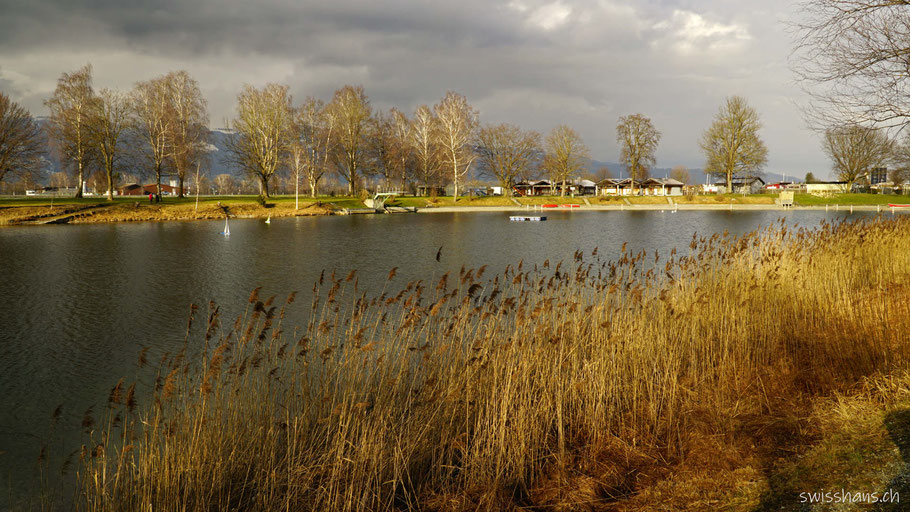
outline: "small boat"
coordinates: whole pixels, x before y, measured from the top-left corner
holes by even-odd
[[[543,207],[541,208],[557,208],[560,206],[556,204],[545,204],[541,206]]]
[[[581,206],[578,204],[560,204],[559,207],[562,208],[578,208]]]
[[[510,221],[547,221],[547,216],[510,216]]]
[[[230,236],[230,231],[228,218],[226,218],[225,221],[225,225],[224,230],[221,234],[225,236]]]
[[[266,224],[270,224],[270,216],[268,216],[267,220],[265,222]]]
[[[891,208],[910,208],[910,204],[894,204],[890,203],[887,205]]]

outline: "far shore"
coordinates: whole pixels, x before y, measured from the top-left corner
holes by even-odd
[[[840,204],[784,207],[771,204],[679,204],[675,205],[665,204],[640,204],[626,205],[598,205],[571,207],[544,208],[533,206],[520,207],[516,206],[454,206],[425,208],[417,211],[421,213],[483,212],[525,212],[539,214],[561,211],[690,211],[704,210],[725,211],[756,211],[777,210],[781,211],[800,210],[823,211],[874,211],[881,212],[910,210],[910,208],[889,208],[887,204],[883,205],[838,205]]]
[[[206,196],[198,198],[165,198],[161,203],[151,203],[144,197],[120,197],[111,202],[100,198],[30,198],[14,197],[0,198],[0,226],[56,224],[72,224],[185,220],[208,220],[229,218],[257,218],[336,215],[368,211],[361,199],[352,197],[296,198],[292,196],[274,196],[261,205],[255,196]],[[387,203],[394,210],[415,209],[419,213],[485,212],[519,212],[538,215],[556,211],[661,211],[714,210],[718,211],[795,210],[869,212],[893,212],[910,210],[890,207],[888,203],[909,204],[910,197],[855,194],[822,198],[813,196],[797,197],[795,206],[785,207],[776,204],[777,195],[769,194],[747,195],[660,197],[648,196],[626,197],[462,197],[456,202],[450,197],[399,197]]]

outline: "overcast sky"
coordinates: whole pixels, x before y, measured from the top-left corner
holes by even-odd
[[[410,113],[418,104],[435,104],[448,89],[463,93],[479,111],[483,123],[509,122],[544,132],[563,122],[579,130],[597,160],[616,161],[615,123],[619,116],[638,112],[650,117],[663,136],[658,153],[658,167],[704,166],[697,140],[728,95],[742,95],[760,112],[769,153],[767,171],[802,176],[809,171],[825,177],[830,166],[821,151],[818,135],[806,129],[798,110],[803,97],[787,65],[792,42],[785,23],[799,14],[790,0],[593,0],[589,1],[509,0],[381,1],[213,0],[4,0],[0,20],[0,89],[37,115],[47,115],[43,102],[53,91],[58,75],[91,62],[95,72],[95,86],[128,89],[135,83],[179,68],[189,71],[200,83],[209,104],[213,129],[222,126],[233,115],[236,96],[243,84],[287,83],[298,100],[310,95],[329,100],[333,91],[344,84],[363,84],[375,108],[398,107]]]

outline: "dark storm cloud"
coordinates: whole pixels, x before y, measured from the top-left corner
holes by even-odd
[[[775,0],[757,6],[750,2],[666,0],[643,2],[624,0],[389,1],[383,2],[270,0],[265,2],[198,0],[188,1],[34,0],[7,7],[0,19],[0,89],[14,92],[32,110],[41,111],[41,98],[48,96],[59,73],[93,62],[98,85],[128,88],[136,81],[174,69],[185,68],[198,77],[211,106],[214,125],[233,114],[233,102],[242,83],[286,82],[296,97],[315,96],[328,100],[333,90],[346,83],[363,84],[377,109],[397,106],[408,111],[422,103],[434,104],[448,89],[466,94],[487,122],[516,122],[533,129],[546,130],[559,122],[579,127],[599,159],[616,160],[612,129],[617,116],[639,111],[653,117],[665,135],[658,157],[660,165],[700,164],[696,138],[727,94],[745,94],[763,114],[773,161],[794,168],[812,164],[817,155],[805,156],[805,146],[818,144],[802,128],[791,101],[795,94],[785,63],[788,48],[777,19],[790,2]]]

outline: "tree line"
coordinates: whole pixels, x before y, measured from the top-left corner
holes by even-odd
[[[336,176],[347,185],[347,193],[354,196],[370,179],[388,189],[410,189],[415,183],[433,187],[451,183],[457,200],[472,173],[495,181],[509,194],[518,181],[544,176],[559,184],[563,195],[569,182],[582,176],[590,161],[590,150],[576,130],[562,123],[545,135],[510,123],[480,124],[479,113],[462,94],[450,91],[435,105],[420,105],[409,115],[394,107],[385,112],[374,109],[362,86],[343,85],[327,103],[311,96],[296,104],[287,85],[271,83],[263,87],[245,86],[238,96],[236,116],[230,123],[225,161],[257,181],[261,196],[270,197],[277,177],[283,175],[292,182],[295,195],[306,194],[315,197],[327,176]],[[0,91],[0,180],[8,173],[20,177],[33,176],[47,165],[46,153],[54,155],[75,181],[78,198],[89,175],[100,172],[108,199],[112,199],[117,173],[135,170],[154,178],[160,193],[163,176],[176,176],[182,194],[185,182],[194,177],[198,188],[200,176],[213,157],[209,138],[207,105],[197,81],[182,70],[137,83],[130,92],[94,88],[90,64],[70,73],[63,73],[52,96],[45,103],[51,113],[43,131],[29,114]],[[699,142],[706,159],[705,171],[727,179],[760,173],[767,160],[767,150],[758,133],[761,127],[757,112],[740,96],[728,98]],[[620,117],[615,128],[621,163],[634,183],[646,179],[655,165],[661,134],[649,118],[639,113]],[[689,180],[685,168],[677,167],[673,175],[682,181]],[[608,170],[602,170],[600,178],[610,177]]]

